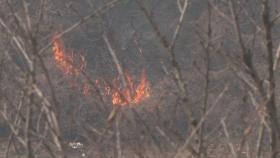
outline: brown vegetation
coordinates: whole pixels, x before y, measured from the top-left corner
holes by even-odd
[[[279,66],[280,54],[279,35],[280,3],[276,0],[158,0],[87,0],[83,1],[65,0],[56,1],[46,0],[0,0],[0,128],[0,157],[7,158],[21,157],[34,158],[100,158],[114,157],[119,158],[189,158],[193,157],[198,158],[275,158],[280,157],[279,90]]]

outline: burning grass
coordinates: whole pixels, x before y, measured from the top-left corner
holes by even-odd
[[[110,96],[112,104],[118,106],[136,105],[146,98],[150,96],[150,86],[146,76],[146,71],[143,69],[140,76],[140,80],[138,85],[135,80],[129,72],[124,73],[127,84],[123,87],[120,83],[120,79],[116,78],[112,80],[113,84],[109,84],[105,82],[101,85],[101,80],[96,80],[95,86],[100,88],[104,92],[102,96]],[[65,76],[82,76],[81,72],[86,70],[86,62],[85,57],[81,55],[77,57],[72,53],[68,53],[64,45],[62,40],[55,35],[54,37],[54,41],[52,49],[53,51],[53,57],[55,61],[57,68],[60,69]],[[82,92],[84,96],[90,96],[91,92],[91,85],[84,81],[82,85],[78,87],[82,87]]]

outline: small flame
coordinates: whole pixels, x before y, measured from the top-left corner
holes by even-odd
[[[143,99],[141,98],[149,97],[150,95],[150,89],[148,81],[146,77],[146,75],[145,71],[142,71],[141,75],[141,79],[140,83],[136,88],[135,90],[136,94],[134,99],[134,103],[138,103]]]
[[[52,45],[53,55],[54,59],[57,67],[62,71],[64,75],[69,76],[80,76],[81,72],[86,69],[86,61],[85,57],[81,55],[75,57],[73,53],[68,53],[65,48],[63,41],[55,35],[54,34],[53,40],[54,38],[53,47]],[[85,96],[89,96],[90,94],[90,85],[86,82],[84,82],[82,87],[82,91]],[[79,89],[80,89],[78,85],[79,85],[76,81],[72,80],[73,81],[69,81],[69,83],[71,86],[72,87],[76,87]],[[78,60],[73,60],[75,59],[80,59]]]
[[[53,54],[57,67],[66,75],[79,75],[81,71],[85,69],[86,68],[86,64],[85,57],[81,55],[79,56],[80,60],[79,62],[79,66],[74,66],[74,64],[78,62],[73,59],[77,58],[73,53],[69,54],[70,53],[67,53],[62,40],[55,35],[54,37],[54,41],[52,49],[53,50]]]
[[[69,63],[73,63],[73,59],[71,55],[65,53],[65,49],[63,43],[60,39],[55,37],[55,40],[53,44],[53,52],[54,58],[58,68],[66,75],[72,75],[76,73],[76,71],[72,64]]]
[[[150,96],[150,89],[148,80],[147,80],[145,71],[143,70],[141,74],[141,77],[140,82],[136,87],[133,79],[129,73],[125,73],[125,76],[127,83],[126,87],[122,88],[116,88],[115,92],[112,95],[112,103],[115,105],[119,105],[123,106],[131,104],[137,104],[143,100],[145,98]]]

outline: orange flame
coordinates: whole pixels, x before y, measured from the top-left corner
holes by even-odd
[[[66,75],[79,75],[80,72],[85,69],[86,65],[86,62],[84,56],[80,55],[79,67],[74,65],[77,61],[73,60],[76,58],[73,54],[73,53],[70,54],[66,52],[64,45],[62,40],[55,35],[54,37],[54,41],[52,49],[53,51],[53,55],[58,68]]]
[[[119,105],[123,106],[133,104],[137,104],[150,95],[150,89],[148,80],[147,80],[145,71],[143,70],[141,74],[141,77],[140,82],[136,87],[133,79],[129,73],[125,73],[125,77],[127,82],[127,85],[123,88],[118,87],[112,95],[112,103],[115,105]]]
[[[53,40],[54,38],[53,47],[52,45],[53,55],[54,59],[57,67],[62,71],[64,75],[73,76],[78,76],[80,75],[82,71],[86,69],[86,61],[84,56],[80,55],[78,57],[73,55],[73,53],[69,54],[70,53],[66,52],[63,41],[55,35],[54,34]],[[86,82],[83,83],[82,91],[85,96],[89,96],[90,94],[90,85]],[[74,81],[69,81],[70,85],[72,85],[72,87],[76,87],[76,85],[79,85]],[[78,60],[73,60],[75,59],[80,59]]]
[[[125,106],[135,104],[137,104],[150,95],[150,89],[148,80],[147,80],[145,71],[143,69],[141,76],[139,84],[137,85],[131,75],[126,71],[125,76],[126,83],[125,87],[121,87],[118,79],[113,80],[113,87],[108,84],[103,80],[95,80],[96,87],[100,88],[103,96],[112,96],[112,101],[111,99],[113,105]],[[66,50],[64,46],[63,41],[55,35],[53,39],[54,39],[53,47],[52,47],[54,59],[58,68],[62,71],[64,75],[75,76],[79,76],[82,71],[86,69],[86,61],[85,57],[80,55],[79,58],[73,55],[73,53],[69,54]],[[91,85],[87,82],[82,82],[81,90],[84,96],[90,96],[91,92]],[[75,81],[71,84],[76,85],[78,84]],[[73,59],[80,59],[78,61]]]
[[[68,75],[72,75],[76,73],[76,70],[71,63],[73,63],[73,57],[65,53],[65,49],[63,43],[59,38],[55,38],[55,40],[53,44],[53,53],[55,61],[58,67],[64,74]]]

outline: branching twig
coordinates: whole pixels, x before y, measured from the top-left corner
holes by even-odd
[[[191,133],[187,139],[185,141],[183,145],[179,148],[177,150],[174,156],[174,158],[178,158],[183,152],[186,149],[190,142],[193,138],[198,130],[200,129],[201,125],[206,119],[208,116],[215,108],[218,104],[218,103],[223,97],[228,90],[228,86],[226,85],[222,91],[218,96],[216,100],[214,101],[213,105],[209,108],[208,109],[204,116],[202,116],[202,117],[198,123],[196,127]]]
[[[237,158],[237,154],[235,150],[235,148],[233,144],[230,139],[229,133],[225,122],[225,118],[224,117],[221,121],[221,123],[223,127],[225,135],[227,139],[228,144],[230,148],[232,155],[236,158]]]

